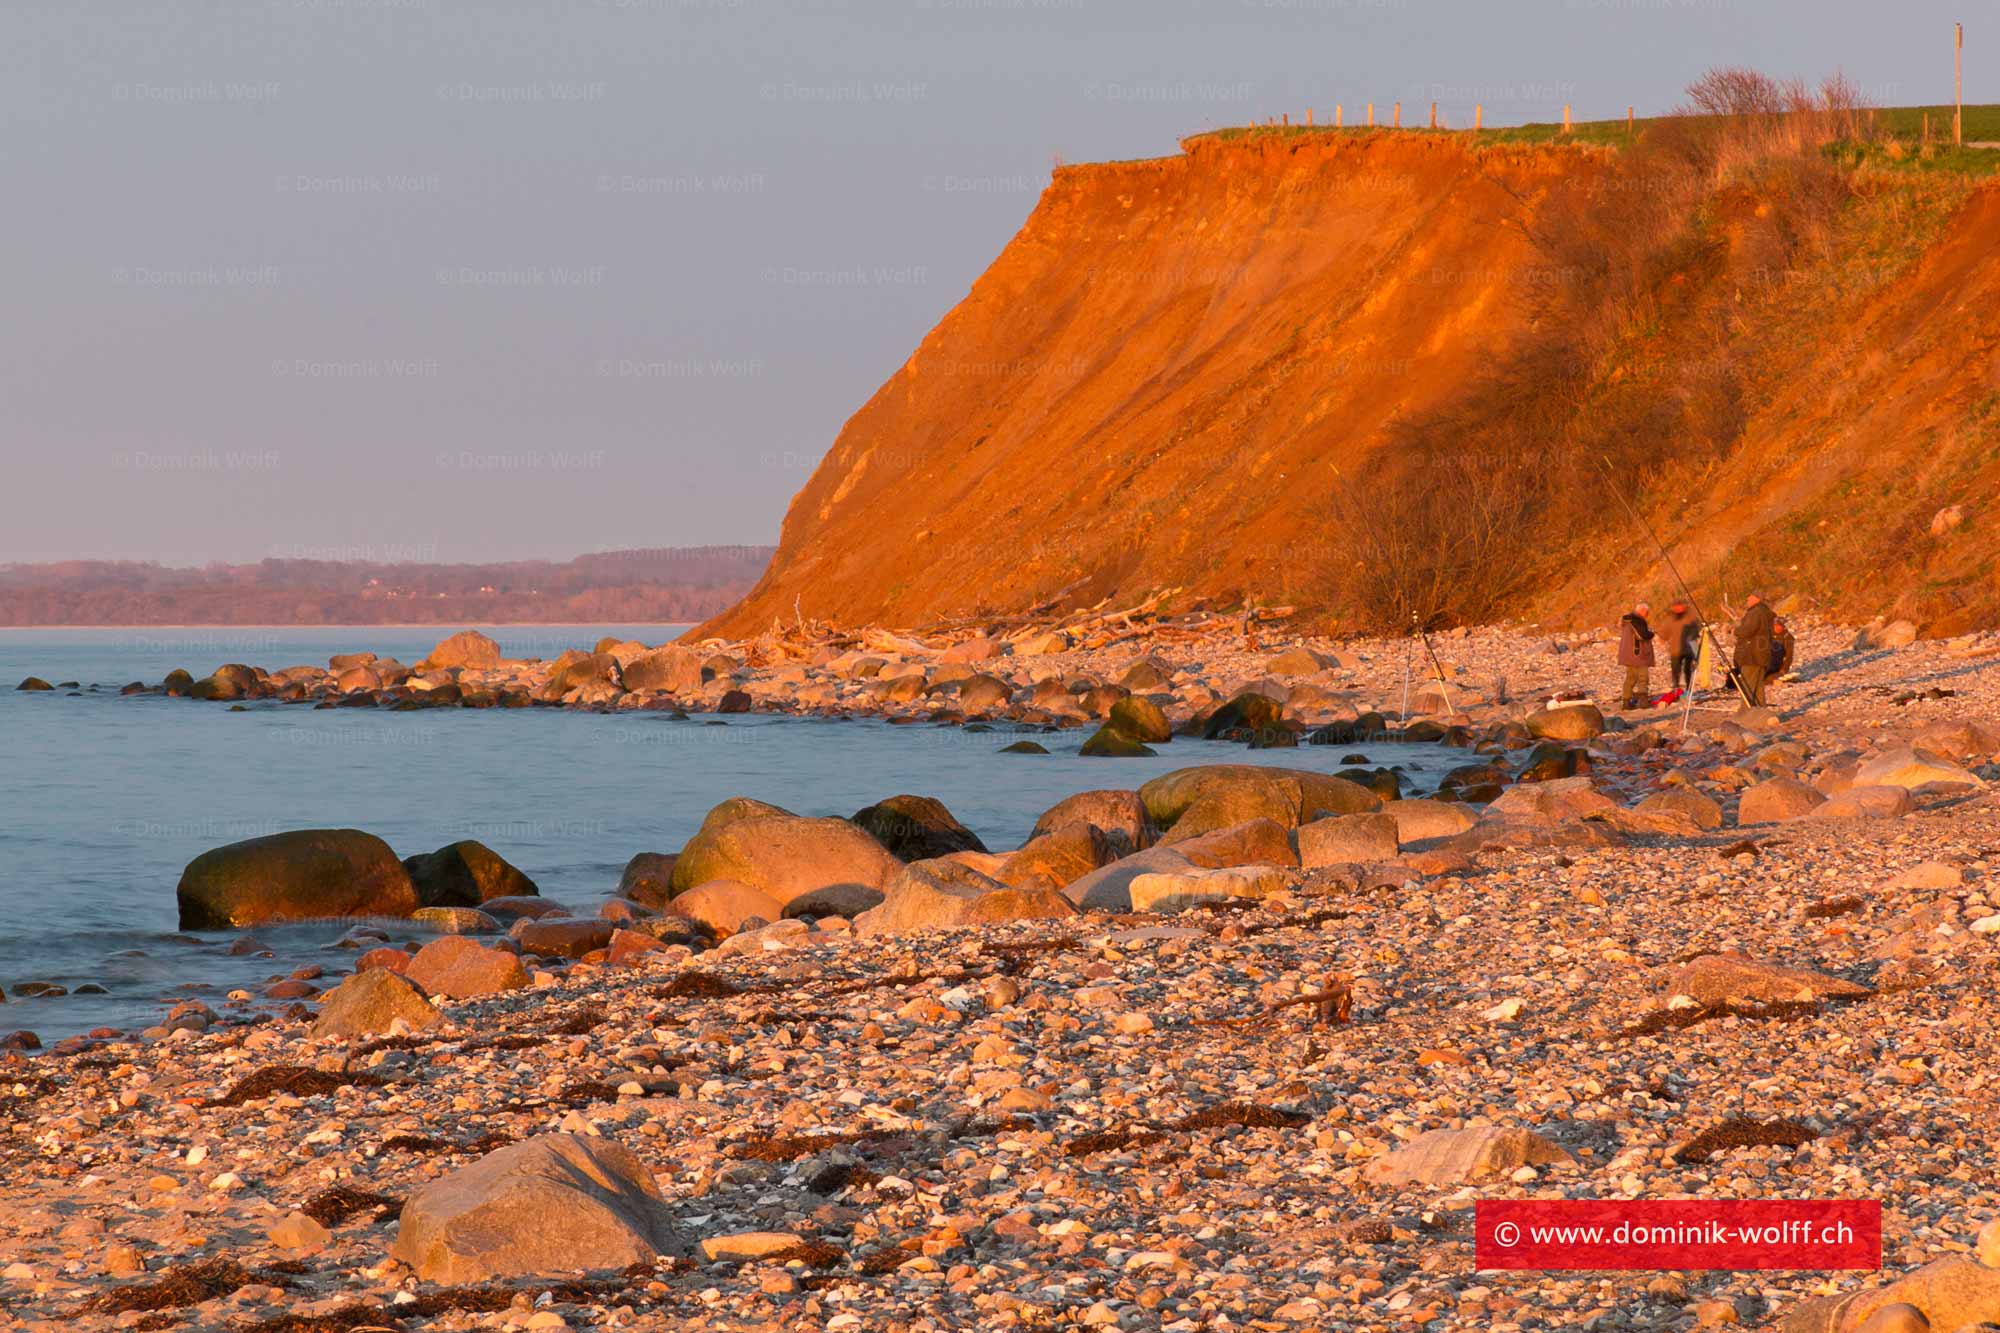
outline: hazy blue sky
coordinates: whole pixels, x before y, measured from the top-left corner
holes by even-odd
[[[1163,154],[1186,132],[1339,102],[1439,101],[1459,121],[1480,101],[1492,123],[1665,109],[1691,77],[1719,62],[1815,76],[1841,67],[1882,104],[1949,99],[1951,9],[1939,3],[1737,0],[1206,0],[274,0],[8,4],[0,22],[5,319],[0,341],[0,560],[100,557],[251,560],[274,555],[481,561],[622,547],[773,540],[785,504],[842,425],[990,261],[1032,207],[1055,154],[1068,161]],[[1968,101],[2000,96],[1985,51],[2000,52],[2000,18],[1969,40]]]

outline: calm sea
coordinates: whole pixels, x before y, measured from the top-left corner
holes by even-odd
[[[1155,759],[1091,760],[1076,755],[1085,731],[1038,736],[1049,757],[998,755],[1017,736],[940,727],[750,715],[676,722],[657,712],[599,716],[552,709],[396,711],[253,703],[242,713],[217,704],[116,693],[129,680],[155,684],[175,666],[200,675],[227,661],[279,668],[366,649],[413,664],[448,630],[359,627],[296,629],[0,629],[0,990],[0,1032],[30,1028],[46,1042],[100,1025],[129,1028],[155,1023],[172,1001],[194,995],[219,1008],[228,989],[252,988],[310,962],[340,973],[353,955],[327,949],[344,927],[326,922],[256,930],[276,958],[229,956],[233,934],[179,935],[173,889],[186,862],[216,845],[299,827],[358,827],[382,836],[404,857],[466,837],[483,841],[535,878],[544,894],[589,914],[614,890],[624,863],[634,852],[677,850],[715,802],[742,793],[811,815],[846,815],[893,793],[934,795],[996,850],[1018,846],[1042,810],[1077,790],[1137,784],[1174,767],[1203,762],[1264,762],[1332,771],[1345,751],[1328,747],[1252,752],[1241,746],[1176,740]],[[608,635],[656,644],[675,638],[682,626],[538,626],[490,630],[510,657],[549,657]],[[1363,747],[1375,761],[1435,774],[1454,761],[1450,752],[1382,744]],[[18,693],[12,687],[26,675],[80,683],[78,692]],[[19,984],[52,981],[72,992],[62,997],[17,998]]]

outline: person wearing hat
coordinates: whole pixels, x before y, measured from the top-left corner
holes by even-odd
[[[1654,633],[1646,619],[1650,606],[1644,602],[1639,602],[1621,618],[1619,633],[1618,663],[1625,668],[1621,699],[1621,709],[1632,709],[1650,704],[1649,673],[1655,660]]]
[[[1701,623],[1696,613],[1686,600],[1676,600],[1670,604],[1657,623],[1656,631],[1669,659],[1671,674],[1671,687],[1675,689],[1692,688],[1694,680],[1700,641]]]
[[[1775,616],[1770,606],[1755,592],[1746,599],[1746,609],[1736,628],[1733,658],[1737,676],[1747,704],[1752,707],[1764,707],[1764,684],[1770,669],[1775,641]]]

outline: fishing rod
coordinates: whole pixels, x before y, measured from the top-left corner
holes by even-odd
[[[1413,630],[1419,638],[1431,663],[1447,707],[1447,715],[1456,715],[1456,710],[1450,699],[1448,685],[1439,660],[1429,641],[1419,616],[1413,610],[1412,617]]]
[[[1630,516],[1647,534],[1658,550],[1663,560],[1701,624],[1704,637],[1709,641],[1717,655],[1721,655],[1721,646],[1710,623],[1691,588],[1681,574],[1664,544],[1632,504],[1617,481],[1607,456],[1600,456],[1600,463],[1610,489]],[[1746,709],[1754,707],[1740,677],[1733,670],[1727,674]]]

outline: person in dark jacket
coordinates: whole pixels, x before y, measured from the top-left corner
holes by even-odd
[[[1786,623],[1781,620],[1775,620],[1773,630],[1773,648],[1771,660],[1770,676],[1774,678],[1785,677],[1795,666],[1796,640]]]
[[[1668,655],[1671,672],[1671,687],[1675,689],[1692,688],[1699,652],[1701,625],[1698,616],[1685,600],[1675,600],[1667,609],[1655,627],[1660,643]]]
[[[1746,609],[1736,628],[1733,658],[1740,686],[1749,706],[1762,707],[1765,701],[1764,685],[1769,672],[1775,642],[1775,618],[1771,609],[1758,594],[1753,593],[1747,598]]]
[[[1625,669],[1620,708],[1630,709],[1650,704],[1649,673],[1655,660],[1654,633],[1647,621],[1648,605],[1642,601],[1620,619],[1618,661]]]

